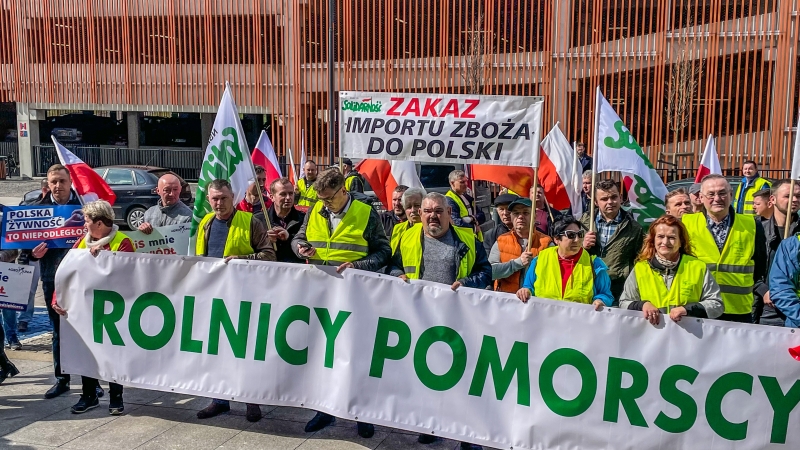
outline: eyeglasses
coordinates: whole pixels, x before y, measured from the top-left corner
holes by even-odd
[[[583,230],[579,231],[573,231],[569,230],[558,234],[558,236],[566,237],[567,239],[572,240],[583,238],[585,234]]]
[[[329,197],[325,198],[319,197],[318,195],[318,200],[322,202],[327,205],[327,204],[331,204],[340,192],[344,192],[342,188],[341,190],[337,191]]]

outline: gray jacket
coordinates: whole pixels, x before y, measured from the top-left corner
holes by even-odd
[[[175,204],[167,207],[162,206],[162,201],[159,199],[158,203],[147,210],[144,215],[144,222],[149,223],[153,228],[158,227],[181,224],[190,222],[192,217],[192,210],[180,200]]]

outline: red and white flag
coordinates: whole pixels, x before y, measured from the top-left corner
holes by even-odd
[[[262,130],[260,137],[251,155],[251,158],[254,164],[259,165],[265,168],[267,177],[266,180],[265,187],[268,187],[272,181],[282,177],[281,172],[276,154],[270,140],[265,131]]]
[[[716,149],[714,135],[709,135],[706,147],[703,154],[700,166],[697,172],[695,183],[700,183],[704,177],[710,174],[722,174],[721,168]]]
[[[577,168],[581,166],[576,163],[577,156],[574,149],[556,124],[548,134],[541,142],[541,148],[538,179],[540,184],[544,190],[546,199],[554,209],[561,210],[570,209],[573,215],[578,219],[582,214],[581,190],[582,186],[582,175]]]
[[[100,199],[105,200],[112,205],[115,203],[116,197],[114,192],[97,172],[71,152],[61,145],[53,135],[51,137],[61,164],[66,167],[70,175],[73,189],[81,196],[83,203]]]
[[[416,171],[416,167],[414,161],[392,161],[372,159],[365,159],[356,165],[355,170],[359,172],[367,181],[375,194],[387,210],[391,210],[391,195],[395,188],[399,185],[422,188],[423,187]]]
[[[304,175],[304,167],[306,163],[306,152],[304,144],[304,130],[302,130],[301,133],[301,155],[299,169],[299,177],[303,177]]]
[[[297,185],[298,178],[293,157],[293,150],[289,149],[286,154],[289,160],[289,166],[290,172],[288,176],[293,185]]]

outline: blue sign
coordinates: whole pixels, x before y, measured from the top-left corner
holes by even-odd
[[[85,233],[84,224],[84,219],[81,205],[39,205],[31,206],[3,207],[2,234],[2,249],[32,249],[42,242],[47,242],[48,248],[72,248]]]

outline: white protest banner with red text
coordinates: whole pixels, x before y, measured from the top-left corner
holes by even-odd
[[[152,234],[146,234],[139,231],[129,231],[123,232],[132,240],[136,252],[143,253],[177,255],[187,255],[189,245],[191,224],[187,223],[153,228]]]
[[[340,117],[339,121],[340,149],[342,156],[359,159],[407,160],[440,163],[481,164],[531,167],[533,163],[534,149],[538,149],[541,135],[543,97],[537,97],[359,92],[343,90],[340,94]]]

